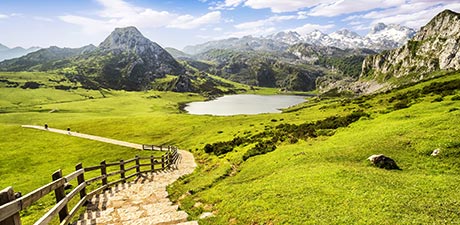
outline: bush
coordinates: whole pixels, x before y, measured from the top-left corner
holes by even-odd
[[[36,82],[30,81],[26,82],[22,87],[21,85],[21,88],[26,89],[35,89],[39,88],[39,87],[44,84],[41,84]]]
[[[269,141],[263,141],[265,142],[260,142],[256,144],[256,146],[247,151],[243,156],[243,160],[245,161],[251,157],[254,156],[268,153],[273,151],[276,149],[276,145],[273,142]]]
[[[460,95],[455,95],[457,96],[453,96],[451,99],[452,101],[456,101],[460,100]]]
[[[435,98],[432,102],[442,102],[443,101],[443,97],[439,97]]]
[[[397,110],[407,108],[409,107],[409,102],[406,100],[402,100],[398,102],[393,106],[394,111],[395,110]]]

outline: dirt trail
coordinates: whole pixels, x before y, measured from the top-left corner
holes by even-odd
[[[193,172],[196,166],[193,155],[189,152],[183,150],[179,150],[180,155],[176,169],[162,171],[150,174],[146,174],[132,182],[118,185],[99,195],[94,196],[87,208],[86,212],[80,216],[79,220],[74,224],[83,225],[121,224],[144,225],[170,225],[174,224],[189,225],[197,225],[197,221],[187,221],[188,214],[183,211],[178,211],[178,206],[173,204],[169,199],[166,187],[182,176]],[[28,125],[23,125],[24,128],[30,128],[59,133],[72,136],[94,140],[137,149],[142,149],[142,145],[102,137],[63,130],[40,126]]]

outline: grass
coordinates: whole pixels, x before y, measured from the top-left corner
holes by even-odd
[[[45,85],[38,89],[0,88],[0,188],[11,186],[24,194],[50,181],[52,172],[60,168],[67,174],[73,171],[76,163],[83,162],[83,166],[96,165],[103,160],[114,161],[152,153],[42,131],[20,128],[22,124],[48,124],[52,127],[64,129],[69,127],[74,131],[112,138],[135,143],[173,145],[193,151],[199,166],[194,174],[183,178],[169,188],[170,196],[195,219],[204,211],[214,211],[215,217],[199,220],[203,224],[336,224],[342,223],[371,224],[401,224],[416,223],[425,224],[454,223],[460,221],[457,213],[460,203],[458,192],[459,174],[460,131],[457,127],[460,117],[460,103],[454,97],[460,94],[458,90],[453,95],[443,96],[443,101],[432,101],[440,95],[428,94],[412,100],[408,108],[395,110],[389,99],[402,93],[422,88],[434,82],[446,82],[460,78],[460,74],[451,74],[389,93],[355,99],[329,99],[320,101],[312,99],[281,114],[242,115],[225,117],[204,115],[198,116],[181,113],[178,108],[180,103],[205,99],[195,94],[152,91],[145,92],[105,91],[89,91],[79,88],[66,91],[54,89],[47,76],[58,76],[44,73],[0,73],[1,78],[21,82],[38,80]],[[231,152],[218,156],[204,153],[204,145],[222,141],[227,141],[239,136],[251,136],[283,123],[298,124],[320,120],[332,116],[347,115],[356,110],[363,110],[371,115],[348,126],[332,131],[333,135],[301,140],[294,144],[278,143],[275,151],[243,160],[243,156],[255,143],[238,146]],[[370,166],[366,159],[369,155],[383,153],[396,160],[402,171],[387,171]],[[22,213],[23,224],[30,224],[54,204],[51,197]],[[441,148],[441,155],[434,157],[429,156],[434,148]],[[256,93],[273,94],[275,89],[261,89]]]

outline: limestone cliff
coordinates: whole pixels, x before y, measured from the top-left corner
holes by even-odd
[[[384,83],[389,80],[395,78],[406,78],[406,80],[416,81],[424,78],[427,73],[440,70],[460,70],[460,14],[449,10],[445,10],[436,16],[426,25],[418,31],[414,38],[401,47],[393,50],[385,51],[380,54],[368,56],[364,61],[362,67],[362,72],[360,76],[360,80],[374,80],[380,83]]]

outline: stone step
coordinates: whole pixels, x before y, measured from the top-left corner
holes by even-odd
[[[125,218],[124,220],[117,220],[113,221],[110,217],[87,219],[83,219],[79,220],[72,225],[85,225],[108,224],[113,224],[114,222],[117,224],[141,225],[171,225],[176,224],[189,225],[193,225],[198,223],[187,223],[188,214],[182,211],[177,211],[171,214],[171,212],[154,216],[140,217]]]
[[[175,225],[198,225],[198,222],[196,221],[189,221],[185,222],[178,223]]]
[[[187,213],[186,213],[182,211],[177,211],[173,213],[166,213],[147,217],[143,217],[135,219],[120,221],[121,224],[140,225],[172,225],[180,223],[187,222],[187,217],[188,217]]]

